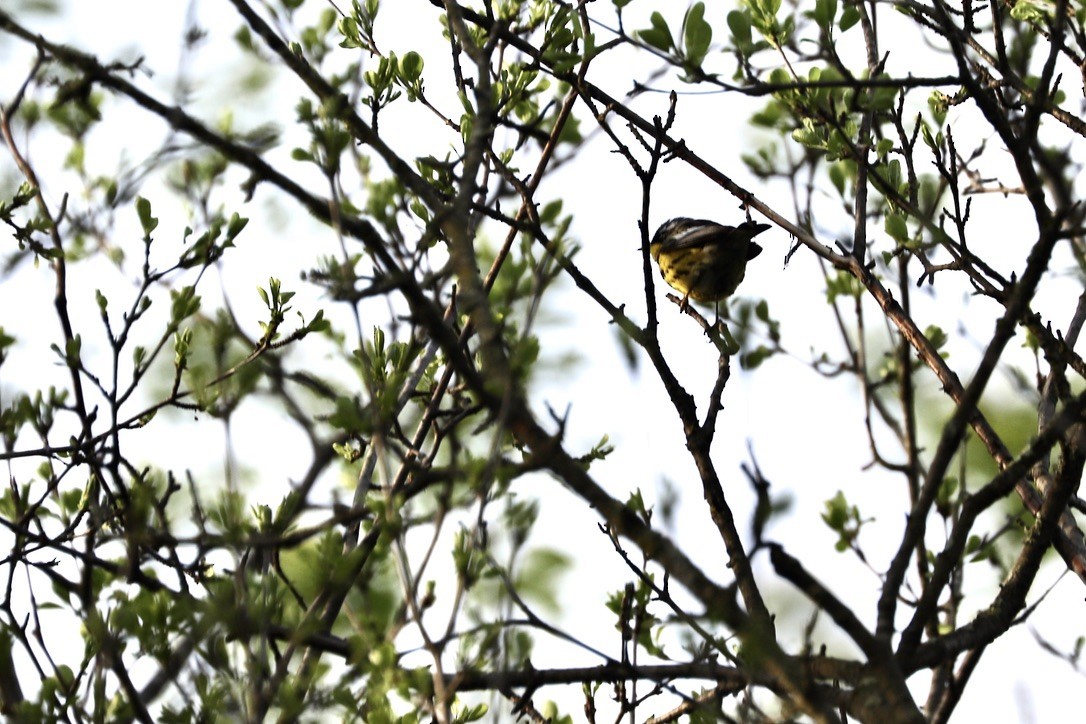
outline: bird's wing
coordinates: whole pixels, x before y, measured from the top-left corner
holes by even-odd
[[[698,221],[687,230],[680,233],[667,240],[662,247],[662,251],[675,251],[695,248],[727,240],[735,231],[735,227],[722,225],[708,221]]]

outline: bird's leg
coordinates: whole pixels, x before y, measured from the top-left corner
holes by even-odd
[[[748,191],[744,196],[741,201],[741,208],[745,211],[746,217],[746,221],[749,222],[751,221],[750,206],[750,201],[752,197],[752,193]]]
[[[683,297],[679,305],[679,309],[680,313],[685,313],[689,306],[689,291]]]

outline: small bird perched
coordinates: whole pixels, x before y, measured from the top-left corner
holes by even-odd
[[[659,267],[663,279],[672,287],[684,295],[679,308],[685,312],[690,299],[703,303],[715,303],[730,296],[744,278],[747,262],[757,256],[763,249],[751,240],[771,226],[748,220],[737,226],[722,225],[711,221],[679,217],[669,220],[660,226],[650,243],[649,252]]]

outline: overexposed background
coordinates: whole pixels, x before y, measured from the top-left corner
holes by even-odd
[[[814,255],[802,250],[785,266],[790,237],[775,227],[758,239],[766,251],[750,266],[741,294],[766,297],[791,355],[775,357],[750,374],[734,365],[718,423],[714,459],[742,531],[754,504],[739,466],[753,455],[778,496],[791,498],[790,512],[769,529],[769,537],[783,544],[850,603],[863,622],[872,623],[880,580],[852,555],[834,552],[835,535],[819,519],[825,502],[840,489],[875,522],[865,527],[861,543],[876,571],[885,568],[903,529],[906,492],[898,479],[869,473],[861,397],[852,378],[824,379],[808,365],[817,352],[842,349]],[[584,453],[608,434],[616,452],[592,469],[595,478],[620,500],[639,488],[650,503],[669,485],[681,493],[672,531],[682,549],[719,581],[730,581],[724,549],[704,508],[698,480],[666,393],[643,357],[635,370],[628,365],[606,315],[569,283],[549,297],[539,326],[545,365],[531,396],[538,412],[568,410],[567,449]],[[291,147],[307,145],[304,132],[287,125],[303,88],[285,75],[268,77],[258,104],[233,103],[238,75],[265,73],[230,40],[240,21],[226,0],[160,3],[117,0],[103,3],[67,2],[59,13],[26,20],[50,40],[72,44],[105,60],[142,58],[153,73],[135,81],[162,101],[171,98],[181,77],[192,83],[186,109],[211,122],[231,113],[236,128],[245,129],[270,121],[284,123],[282,144],[268,155],[305,179],[317,173],[288,159]],[[1035,633],[1067,651],[1082,632],[1082,584],[1066,576],[1026,625],[1018,626],[990,648],[957,710],[958,721],[1055,721],[1063,718],[1082,673],[1036,646]],[[575,261],[605,294],[641,323],[645,319],[639,235],[640,184],[606,139],[599,135],[574,162],[542,184],[539,198],[562,198],[583,249]],[[252,220],[214,282],[200,287],[208,310],[221,288],[241,319],[257,320],[263,307],[254,289],[273,275],[298,294],[292,306],[310,318],[318,307],[334,318],[341,312],[297,278],[319,255],[335,253],[337,239],[302,210],[261,188],[243,212]],[[584,503],[546,476],[521,480],[522,494],[542,500],[534,545],[559,547],[575,559],[556,596],[562,608],[549,620],[617,658],[619,638],[603,601],[629,578]],[[754,181],[738,158],[759,141],[747,122],[762,102],[732,94],[682,94],[675,136],[789,218],[787,189]],[[25,266],[0,286],[0,325],[20,340],[0,378],[2,387],[23,390],[66,384],[47,343],[59,338],[52,306],[52,276]],[[304,469],[310,452],[289,421],[274,419],[254,401],[245,404],[233,426],[236,458],[249,467],[245,490],[265,501],[278,500]],[[458,116],[436,9],[425,0],[385,0],[375,29],[380,49],[424,55],[427,97],[449,115]],[[948,305],[954,280],[940,277],[940,299],[914,289],[914,316],[920,328],[937,323],[951,334],[950,363],[966,380],[999,310],[959,289],[959,305]],[[110,98],[87,154],[87,167],[109,175],[123,159],[133,163],[159,144],[167,129],[126,100]],[[743,216],[738,201],[684,166],[666,164],[654,187],[652,228],[671,216],[707,217],[733,224]],[[695,325],[664,300],[665,287],[656,279],[663,348],[683,383],[703,408],[716,373],[715,351]],[[169,440],[148,428],[146,458],[161,468],[222,475],[222,427],[176,417]],[[990,195],[974,199],[974,224],[991,229],[992,252],[1004,271],[1021,270],[1034,229],[1024,200]],[[455,146],[459,138],[436,119],[402,100],[381,115],[393,147],[407,157],[435,152],[434,138]],[[102,262],[73,266],[70,295],[77,329],[99,329],[94,289],[120,295],[133,278]],[[611,53],[595,64],[588,78],[619,98],[659,67],[648,54]],[[179,244],[187,217],[169,198],[157,178],[139,192],[155,202],[156,244]],[[1071,274],[1046,281],[1034,309],[1063,326],[1082,287]],[[12,97],[32,59],[30,48],[7,37],[0,44],[0,103]],[[59,169],[64,150],[33,145],[28,149],[54,206],[68,189]],[[538,668],[600,663],[566,644],[539,639],[532,662]],[[783,621],[802,622],[810,611],[788,583],[768,584],[766,596]],[[827,197],[816,227],[824,244],[851,236],[851,224]],[[891,56],[890,74],[941,74],[940,68],[921,69],[928,54],[919,48],[914,55]],[[581,693],[544,688],[535,699],[557,698],[562,711],[579,718]],[[646,117],[667,113],[667,94],[643,93],[632,104]],[[181,53],[181,35],[193,16],[209,36],[192,54]],[[1031,602],[1062,574],[1062,563],[1052,560],[1039,577]],[[627,29],[647,27],[648,4],[634,2],[625,16]],[[980,603],[996,591],[981,563],[968,584],[981,586]],[[115,231],[130,242],[140,236],[134,208]],[[830,623],[822,622],[817,633],[844,652],[852,650]],[[709,20],[719,29],[731,5],[710,3]],[[967,130],[971,109],[954,108],[947,121]],[[667,75],[653,86],[662,91],[687,89]],[[332,478],[324,483],[327,493],[349,497]],[[995,153],[987,172],[1009,174]],[[665,10],[675,28],[686,5]],[[932,409],[946,416],[947,403],[933,396]],[[580,107],[583,133],[595,130]],[[941,531],[928,531],[935,547]],[[773,580],[764,559],[758,568]]]

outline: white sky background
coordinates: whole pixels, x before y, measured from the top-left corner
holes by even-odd
[[[833,551],[834,536],[819,519],[824,501],[840,490],[876,522],[867,526],[861,542],[874,568],[883,569],[900,536],[906,493],[896,477],[880,485],[868,471],[861,400],[850,377],[827,381],[808,368],[809,349],[841,350],[814,255],[802,250],[783,268],[789,237],[775,227],[758,239],[766,251],[750,266],[741,294],[766,297],[794,358],[776,357],[749,375],[733,364],[713,455],[740,528],[746,533],[753,500],[738,465],[749,460],[748,443],[776,494],[793,498],[791,513],[768,532],[843,596],[865,622],[872,622],[879,579],[851,556]],[[575,342],[580,363],[542,376],[532,395],[537,411],[570,409],[566,443],[571,452],[585,452],[608,433],[616,451],[591,472],[619,500],[639,487],[651,502],[665,476],[683,494],[676,535],[681,547],[719,581],[729,581],[723,547],[705,511],[698,481],[669,401],[644,357],[639,372],[629,371],[604,314],[569,283],[550,298],[538,330],[553,362]],[[1067,576],[1033,617],[991,646],[957,710],[958,721],[1059,720],[1083,677],[1065,663],[1039,650],[1032,629],[1067,651],[1081,631],[1083,589]],[[583,248],[577,265],[638,322],[645,319],[637,222],[641,203],[639,182],[601,136],[573,164],[542,185],[540,199],[562,198]],[[618,635],[602,600],[629,579],[586,507],[548,477],[519,482],[523,493],[543,500],[535,542],[575,552],[576,564],[558,593],[564,617],[554,622],[618,659]],[[223,284],[240,319],[251,319],[255,338],[262,305],[254,290],[274,275],[298,293],[293,306],[309,318],[319,307],[336,314],[331,302],[315,297],[297,277],[320,253],[334,253],[337,241],[289,200],[273,205],[264,191],[242,213],[252,220],[223,267]],[[48,39],[71,43],[106,60],[143,56],[155,75],[138,83],[167,101],[176,75],[186,4],[129,2],[69,3],[58,20],[32,22]],[[784,189],[754,182],[737,157],[757,141],[746,120],[762,102],[714,94],[681,96],[676,136],[787,217],[792,206]],[[3,387],[38,388],[49,369],[64,383],[47,350],[33,348],[32,326],[38,324],[56,339],[49,274],[24,274],[0,287],[0,324],[24,341],[4,368]],[[386,0],[377,21],[377,41],[383,51],[423,53],[427,96],[448,114],[459,116],[459,104],[449,97],[448,50],[438,33],[437,12],[426,0]],[[212,120],[230,99],[241,57],[230,39],[240,20],[225,0],[206,0],[198,5],[200,23],[210,34],[184,71],[196,82],[194,114]],[[260,481],[251,481],[263,500],[276,501],[308,461],[304,440],[292,447],[293,430],[250,403],[233,427],[238,460],[262,463]],[[652,228],[673,215],[707,217],[734,224],[742,214],[735,199],[676,162],[663,169],[654,190]],[[663,299],[665,286],[656,278],[662,343],[681,380],[703,408],[716,372],[715,351],[693,323]],[[995,306],[982,300],[948,307],[950,277],[940,277],[940,303],[914,292],[915,317],[920,327],[938,323],[957,341],[960,323],[972,336],[951,346],[951,364],[966,380],[979,342],[990,336]],[[992,195],[974,199],[974,225],[991,225],[991,243],[1008,252],[1001,271],[1021,270],[1034,226],[1023,200]],[[182,426],[185,444],[153,449],[158,467],[221,473],[222,428],[206,421]],[[417,139],[419,152],[433,153],[432,137],[457,139],[434,119],[402,100],[381,116],[385,134],[396,123],[393,147],[410,157]],[[132,160],[161,140],[161,124],[148,123],[88,145],[88,166],[109,174],[122,148]],[[262,97],[267,106],[234,109],[238,128],[292,119],[299,84],[277,83]],[[595,64],[588,78],[618,97],[656,68],[650,63],[631,71],[630,56],[611,53]],[[1045,285],[1035,308],[1062,328],[1067,322],[1079,284],[1069,277]],[[75,267],[72,298],[84,300],[88,323],[76,327],[98,329],[93,288],[124,289],[122,278],[97,276],[85,265]],[[790,585],[780,582],[765,591],[786,632],[808,611]],[[26,67],[25,45],[6,43],[8,55],[0,55],[0,99],[8,100]],[[541,640],[532,663],[538,668],[600,663]],[[156,244],[178,239],[186,220],[158,194]],[[912,49],[889,48],[891,75],[924,74]],[[147,118],[125,101],[109,102],[102,131],[117,134],[117,117]],[[821,231],[847,237],[852,229],[827,196]],[[666,113],[666,94],[643,94],[633,105],[646,116]],[[48,185],[56,151],[32,146],[31,154]],[[1061,574],[1061,562],[1042,569],[1031,602]],[[580,719],[581,695],[568,690],[560,709]],[[648,26],[638,8],[657,4],[640,1],[627,13],[627,29]],[[708,19],[718,29],[731,5],[709,2]],[[307,140],[287,128],[279,158]],[[1014,185],[995,154],[983,170]],[[218,280],[201,285],[210,309]],[[830,640],[845,641],[825,623],[819,633]],[[535,703],[557,695],[557,688],[538,692]],[[948,120],[961,122],[968,109],[955,109]],[[677,8],[667,16],[676,29],[682,16]],[[582,132],[594,130],[581,106]],[[728,58],[717,56],[724,74],[731,73]],[[127,231],[138,237],[133,209]],[[685,89],[666,79],[655,87]],[[155,201],[154,183],[140,192]],[[27,309],[43,309],[41,319],[26,315]],[[54,205],[64,189],[50,188]],[[883,451],[897,460],[895,446]]]

